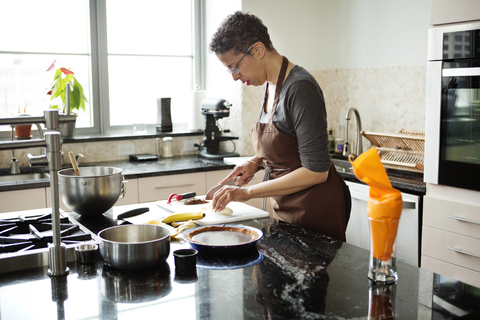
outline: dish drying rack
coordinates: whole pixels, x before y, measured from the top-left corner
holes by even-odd
[[[379,153],[381,161],[385,168],[422,173],[424,172],[425,133],[417,131],[410,131],[403,129],[398,132],[399,133],[392,134],[369,132],[362,131],[361,134],[375,146]]]

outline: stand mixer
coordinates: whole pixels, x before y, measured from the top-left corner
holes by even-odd
[[[229,110],[231,104],[223,99],[204,99],[201,104],[201,112],[204,116],[205,120],[205,127],[203,141],[203,145],[199,153],[199,156],[208,159],[221,160],[225,157],[237,157],[240,155],[234,152],[220,151],[219,145],[221,141],[225,141],[239,139],[238,137],[230,136],[223,136],[222,133],[217,124],[217,120],[229,116],[230,111]]]

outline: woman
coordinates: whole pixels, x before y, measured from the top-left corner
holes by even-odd
[[[220,211],[231,201],[244,201],[254,198],[271,197],[274,211],[273,217],[302,227],[316,230],[328,236],[345,241],[345,231],[350,209],[346,203],[351,199],[348,189],[331,162],[328,153],[328,142],[326,112],[323,94],[317,82],[305,69],[290,62],[276,51],[272,44],[266,27],[260,19],[253,15],[238,11],[225,20],[214,35],[209,48],[227,68],[235,81],[239,80],[247,85],[264,86],[263,105],[258,118],[252,129],[252,138],[256,155],[247,162],[236,167],[221,183],[237,177],[236,186],[248,184],[260,165],[266,166],[264,181],[259,184],[240,188],[233,186],[225,186],[215,193],[212,202],[213,210]]]

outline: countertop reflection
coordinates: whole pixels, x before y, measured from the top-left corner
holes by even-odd
[[[480,289],[462,283],[401,262],[398,263],[399,280],[395,285],[387,286],[371,283],[367,277],[369,255],[368,251],[289,224],[268,220],[264,221],[247,221],[243,223],[263,230],[264,236],[257,244],[257,252],[250,252],[243,259],[244,264],[238,263],[242,257],[199,257],[196,274],[187,279],[177,276],[172,253],[165,263],[155,268],[131,272],[120,271],[107,267],[99,257],[93,265],[70,264],[70,273],[66,276],[49,278],[44,268],[4,274],[0,279],[0,319],[131,319],[140,318],[221,319],[443,319],[452,319],[462,316],[477,319],[480,314]],[[170,251],[189,247],[188,243],[173,241]]]

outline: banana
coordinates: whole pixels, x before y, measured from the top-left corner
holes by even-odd
[[[146,223],[146,224],[161,225],[162,223],[163,222],[157,219],[153,219],[155,220],[151,220]]]
[[[185,230],[195,227],[194,221],[190,220],[177,227],[175,230],[171,235],[172,238],[176,237],[178,235]]]
[[[184,213],[178,213],[170,215],[166,217],[161,221],[164,223],[169,223],[181,221],[194,220],[203,219],[201,218],[205,217],[205,213],[201,212],[188,212]]]

